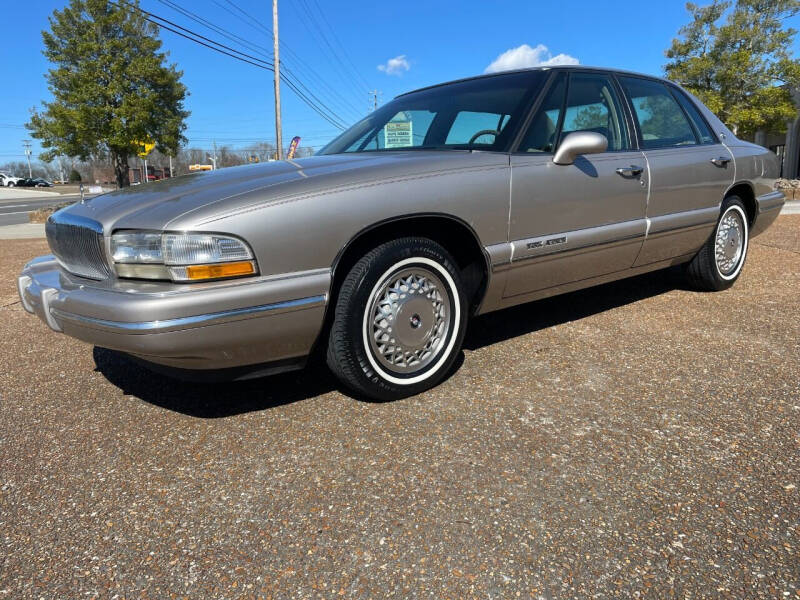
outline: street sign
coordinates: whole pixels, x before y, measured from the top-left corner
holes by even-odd
[[[150,141],[146,141],[144,142],[136,142],[139,149],[137,153],[140,158],[145,159],[155,147],[155,143]]]

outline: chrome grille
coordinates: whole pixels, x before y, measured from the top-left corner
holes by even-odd
[[[64,269],[79,276],[97,280],[101,280],[109,278],[111,274],[105,256],[102,226],[93,220],[66,214],[56,213],[48,219],[45,227],[46,235],[50,249]]]

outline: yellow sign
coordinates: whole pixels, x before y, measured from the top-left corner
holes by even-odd
[[[145,159],[155,147],[155,142],[145,141],[147,142],[136,142],[139,149],[137,153],[140,158]]]
[[[212,165],[198,164],[192,164],[194,165],[189,165],[189,171],[208,171],[212,170]]]

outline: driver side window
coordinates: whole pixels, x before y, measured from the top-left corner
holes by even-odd
[[[559,74],[531,123],[519,151],[553,153],[558,144],[567,134],[579,131],[591,131],[600,133],[608,139],[608,151],[628,150],[629,146],[627,128],[617,93],[609,76],[598,73],[571,73],[566,87],[567,74]]]

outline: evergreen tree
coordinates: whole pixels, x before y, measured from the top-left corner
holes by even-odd
[[[679,30],[680,38],[674,39],[666,54],[669,61],[665,68],[668,77],[684,86],[696,95],[737,134],[753,134],[757,129],[785,130],[787,121],[795,117],[798,112],[792,101],[790,89],[800,85],[800,63],[792,54],[796,30],[785,27],[784,20],[800,12],[800,0],[736,0],[735,4],[729,1],[716,0],[704,7],[688,2],[687,7],[693,21]]]
[[[180,81],[182,72],[166,62],[167,56],[161,49],[157,27],[146,20],[138,9],[138,0],[132,0],[121,6],[102,0],[71,0],[66,9],[55,11],[49,19],[51,30],[43,32],[44,54],[54,66],[46,76],[53,99],[44,103],[42,112],[34,111],[27,126],[45,150],[40,158],[47,161],[58,155],[76,156],[84,160],[93,155],[108,155],[111,159],[119,187],[129,186],[128,159],[138,151],[138,143],[151,139],[162,152],[175,155],[184,138],[185,120],[189,113],[183,110],[187,89]]]

